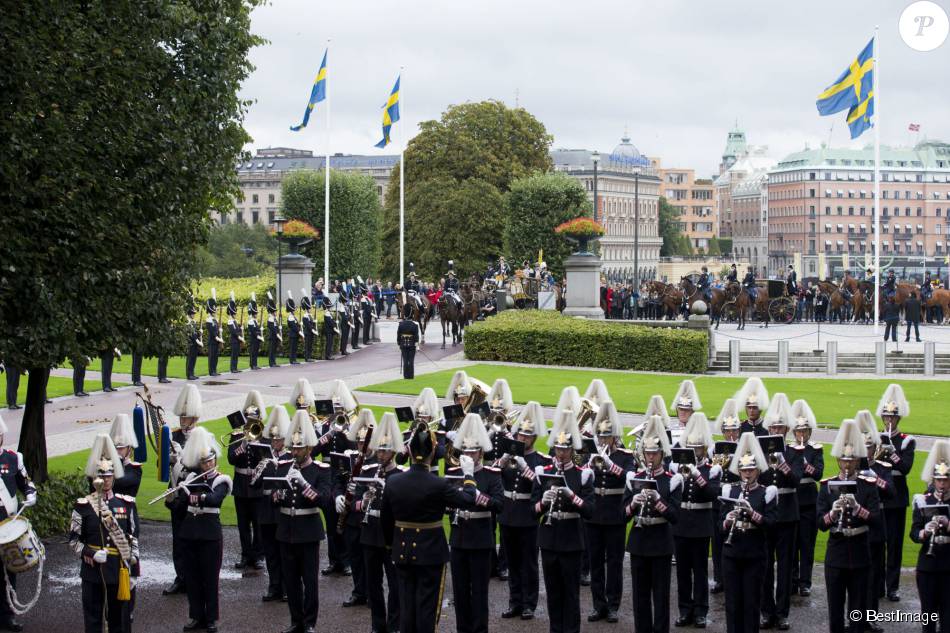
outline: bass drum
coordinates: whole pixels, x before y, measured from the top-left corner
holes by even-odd
[[[0,554],[5,568],[8,572],[18,574],[26,571],[38,565],[45,556],[45,548],[27,520],[21,517],[16,517],[0,522]]]

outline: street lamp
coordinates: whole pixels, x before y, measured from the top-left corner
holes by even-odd
[[[634,233],[634,287],[639,289],[639,281],[640,273],[638,264],[639,248],[639,180],[640,166],[634,171],[635,185],[635,211],[634,218],[635,222]]]
[[[277,302],[278,312],[282,302],[282,288],[281,284],[282,280],[281,253],[281,241],[283,233],[283,226],[288,220],[282,216],[278,215],[273,221],[276,226],[277,239],[278,243],[278,293]]]
[[[598,165],[600,158],[599,152],[595,151],[591,155],[591,160],[593,164],[593,187],[594,207],[593,218],[595,222],[598,221]]]

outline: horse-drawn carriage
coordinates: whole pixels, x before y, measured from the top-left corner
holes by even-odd
[[[790,323],[794,319],[796,311],[796,299],[787,295],[785,282],[781,280],[756,279],[757,297],[751,308],[752,318],[766,323],[773,322],[784,324]],[[731,286],[724,289],[723,294],[725,300],[722,305],[721,313],[717,315],[713,309],[713,316],[718,325],[719,318],[739,323],[742,330],[746,316],[739,313],[748,306],[750,302],[747,294],[736,281]]]

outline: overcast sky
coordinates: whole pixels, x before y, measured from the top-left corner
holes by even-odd
[[[398,152],[422,120],[437,119],[448,105],[494,98],[513,106],[516,101],[543,122],[557,147],[587,148],[610,152],[627,127],[633,143],[645,154],[661,157],[665,166],[694,167],[701,176],[716,172],[727,134],[737,118],[751,144],[767,145],[773,158],[830,140],[835,147],[851,143],[843,114],[819,118],[814,105],[816,95],[842,72],[880,25],[882,143],[909,144],[917,138],[906,130],[909,123],[921,124],[921,137],[950,139],[950,41],[930,53],[915,52],[904,44],[898,32],[899,15],[909,2],[897,0],[772,1],[590,0],[583,2],[520,0],[461,2],[446,0],[276,0],[254,12],[252,30],[270,41],[251,53],[256,69],[242,90],[242,97],[255,100],[245,123],[254,141],[249,147],[288,146],[326,151],[325,103],[319,105],[306,130],[295,134],[287,128],[300,122],[327,39],[331,39],[327,86],[332,108],[331,152],[378,154]],[[402,65],[402,121],[393,128],[393,145],[383,151],[372,147],[380,138],[381,109]],[[854,146],[873,141],[869,130]],[[947,10],[950,0],[937,0]]]

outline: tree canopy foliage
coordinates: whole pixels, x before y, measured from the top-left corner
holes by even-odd
[[[210,210],[228,210],[237,191],[234,164],[248,138],[241,124],[248,104],[237,97],[238,88],[252,69],[247,52],[261,41],[250,33],[250,12],[259,0],[211,3],[182,0],[145,0],[131,4],[88,0],[82,3],[33,2],[11,3],[0,13],[0,56],[5,62],[0,78],[0,132],[6,151],[0,169],[0,231],[4,236],[4,255],[0,264],[0,353],[7,362],[31,371],[20,441],[30,472],[41,481],[46,475],[43,400],[48,369],[68,358],[115,346],[130,348],[145,332],[162,333],[184,314],[196,246],[207,240]],[[158,347],[169,337],[153,336],[151,342]]]
[[[692,254],[693,250],[688,237],[681,231],[678,211],[666,198],[661,196],[659,200],[659,233],[663,240],[660,253],[661,256],[669,256],[688,255]]]
[[[263,224],[247,225],[239,222],[215,226],[211,229],[207,245],[198,249],[198,272],[201,277],[242,278],[270,273],[274,268],[277,257],[277,241]]]

